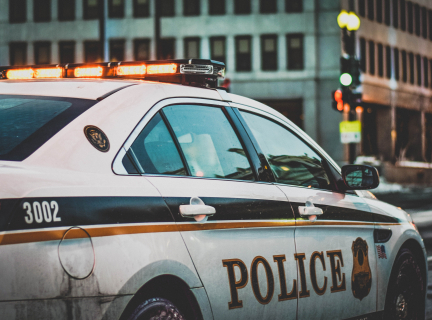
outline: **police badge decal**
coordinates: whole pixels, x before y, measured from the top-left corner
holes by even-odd
[[[353,266],[351,282],[351,286],[354,297],[361,300],[369,294],[371,287],[372,280],[372,276],[370,267],[368,259],[368,246],[366,241],[359,237],[354,241],[352,245],[353,259]]]
[[[102,152],[108,152],[110,147],[109,141],[107,136],[106,135],[102,130],[97,127],[93,126],[86,126],[84,129],[84,133],[89,142],[98,150]]]

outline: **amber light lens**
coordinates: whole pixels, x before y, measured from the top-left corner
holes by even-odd
[[[6,78],[11,79],[29,79],[33,78],[34,72],[34,70],[30,68],[26,69],[16,69],[8,70],[6,73]]]
[[[147,74],[172,74],[176,73],[177,69],[177,64],[164,64],[158,65],[154,64],[152,65],[147,65]]]
[[[101,67],[89,67],[83,68],[84,67],[79,67],[74,69],[74,76],[77,77],[101,77],[103,74],[103,68]]]
[[[118,76],[137,75],[145,75],[146,73],[146,65],[139,65],[137,66],[118,66],[117,69],[117,74]]]
[[[35,69],[34,77],[37,78],[61,78],[63,73],[63,69],[61,68],[43,68],[39,69]]]

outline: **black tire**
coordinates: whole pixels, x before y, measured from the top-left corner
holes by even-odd
[[[403,319],[406,320],[424,320],[425,302],[425,281],[424,281],[421,269],[414,254],[408,248],[403,248],[399,253],[394,265],[391,275],[388,287],[385,308],[385,314],[384,319],[389,320]]]
[[[173,303],[166,299],[160,298],[152,298],[145,301],[139,305],[128,319],[129,320],[186,320],[182,315],[178,309]]]

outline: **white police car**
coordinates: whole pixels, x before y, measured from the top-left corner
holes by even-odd
[[[0,207],[0,319],[9,319],[383,319],[424,319],[425,293],[427,270],[424,244],[410,218],[404,211],[377,200],[364,189],[376,187],[379,181],[376,169],[366,166],[338,166],[315,142],[278,112],[260,103],[216,88],[217,78],[223,76],[224,65],[210,60],[171,61],[0,68]]]

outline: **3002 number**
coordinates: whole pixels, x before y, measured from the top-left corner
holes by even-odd
[[[25,222],[28,224],[32,224],[35,220],[36,223],[41,223],[44,221],[48,223],[53,222],[60,222],[61,218],[57,216],[59,209],[59,204],[55,201],[48,202],[44,201],[41,203],[35,201],[32,206],[29,202],[23,202],[23,209],[26,210]],[[52,213],[51,208],[53,211]]]

